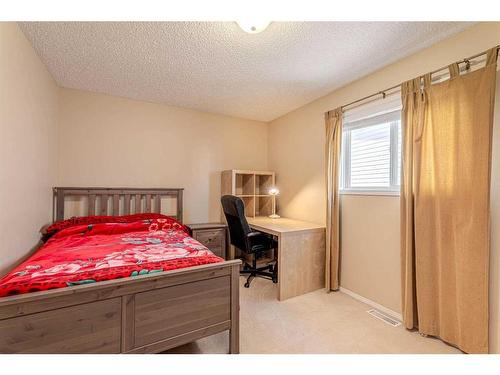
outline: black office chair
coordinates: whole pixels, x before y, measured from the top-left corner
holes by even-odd
[[[258,231],[252,231],[248,224],[245,216],[243,200],[238,197],[230,195],[224,195],[221,199],[223,209],[227,222],[229,230],[231,244],[245,253],[253,255],[252,264],[250,265],[245,260],[243,269],[239,274],[249,274],[247,281],[244,286],[249,289],[251,280],[255,277],[259,276],[265,278],[270,279],[277,284],[277,263],[267,265],[263,267],[257,267],[257,259],[265,252],[277,248],[277,242],[270,236]]]

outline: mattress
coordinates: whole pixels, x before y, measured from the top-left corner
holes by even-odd
[[[219,262],[223,261],[203,245],[188,235],[187,228],[172,218],[158,214],[145,214],[117,217],[94,217],[76,218],[56,223],[48,228],[49,240],[26,260],[15,268],[0,280],[0,297],[72,286],[153,273]]]

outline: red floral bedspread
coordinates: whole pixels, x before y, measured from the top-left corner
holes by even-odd
[[[170,270],[224,261],[204,246],[189,236],[185,228],[173,219],[160,215],[154,215],[147,219],[138,221],[118,220],[112,218],[106,219],[87,220],[87,224],[81,224],[81,220],[76,223],[71,223],[56,231],[44,246],[28,259],[13,270],[0,280],[0,297],[10,295],[64,287]]]

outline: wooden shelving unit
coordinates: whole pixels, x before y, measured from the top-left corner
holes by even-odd
[[[274,196],[268,194],[270,188],[275,185],[275,173],[270,171],[234,170],[224,170],[221,175],[221,194],[225,195],[229,194],[238,196],[244,201],[245,207],[245,213],[247,217],[264,216],[270,215],[272,211]]]

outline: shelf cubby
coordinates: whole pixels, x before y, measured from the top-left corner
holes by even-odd
[[[248,217],[254,217],[255,215],[255,204],[256,200],[255,197],[251,196],[253,197],[243,197],[242,199],[244,203],[245,207],[245,215]]]
[[[256,174],[255,177],[255,194],[258,195],[268,195],[269,193],[270,187],[271,189],[274,185],[274,173],[273,175],[267,174]]]
[[[269,195],[265,196],[261,195],[260,196],[256,196],[255,211],[255,216],[268,216],[272,214],[272,209],[274,196]]]
[[[251,174],[237,173],[235,175],[235,195],[255,195],[255,175]]]

